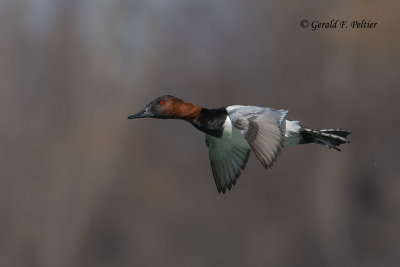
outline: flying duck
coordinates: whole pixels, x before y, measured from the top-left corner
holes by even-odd
[[[316,143],[340,151],[339,145],[351,142],[346,138],[350,131],[339,129],[327,129],[315,130],[302,127],[298,121],[293,121],[286,118],[287,110],[277,110],[265,107],[236,105],[211,109],[204,108],[169,95],[165,95],[156,98],[139,112],[128,117],[128,119],[148,118],[167,119],[180,119],[189,122],[196,128],[206,134],[205,141],[209,149],[209,157],[216,186],[219,193],[225,193],[227,188],[229,191],[236,182],[245,166],[252,150],[266,170],[273,166],[282,148],[298,144]]]

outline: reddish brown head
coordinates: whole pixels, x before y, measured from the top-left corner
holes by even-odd
[[[145,118],[171,119],[183,119],[192,122],[196,120],[200,117],[202,109],[201,107],[184,101],[178,98],[168,95],[158,97],[146,106],[143,110],[136,114],[129,116],[128,119]]]

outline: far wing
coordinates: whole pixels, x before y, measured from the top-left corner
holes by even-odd
[[[238,147],[226,142],[219,138],[214,137],[206,134],[206,143],[209,148],[209,156],[212,170],[217,189],[219,193],[221,192],[225,193],[227,188],[230,190],[232,186],[236,184],[236,180],[240,177],[241,169],[244,169],[249,157],[251,150],[246,148]]]
[[[231,106],[227,108],[228,114],[235,127],[239,129],[242,133],[257,157],[265,168],[270,168],[275,162],[284,143],[284,137],[283,130],[281,127],[281,121],[285,118],[287,111],[285,110],[276,110],[268,108],[248,106]]]

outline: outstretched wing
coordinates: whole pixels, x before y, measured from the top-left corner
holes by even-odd
[[[206,134],[206,143],[209,148],[209,157],[214,178],[217,187],[218,193],[223,192],[225,194],[227,187],[229,191],[235,184],[241,173],[241,169],[244,169],[249,157],[251,149],[246,148],[238,147],[231,144],[219,138],[214,137]]]
[[[240,130],[255,154],[265,168],[271,167],[275,162],[284,143],[284,136],[281,124],[285,117],[287,112],[286,110],[276,110],[268,108],[249,106],[230,106],[226,108],[229,116],[234,126]]]

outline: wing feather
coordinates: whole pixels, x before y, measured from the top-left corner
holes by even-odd
[[[250,149],[235,146],[219,138],[214,137],[206,134],[206,143],[209,148],[209,155],[211,167],[213,174],[215,183],[217,187],[218,192],[226,193],[226,189],[231,190],[232,186],[234,186],[241,173],[241,170],[244,169],[250,155]]]
[[[265,168],[269,168],[273,166],[283,146],[284,140],[284,135],[281,123],[286,115],[287,111],[283,110],[276,110],[268,108],[248,106],[231,106],[227,108],[228,114],[235,127],[240,130],[253,151]]]

